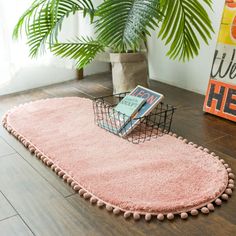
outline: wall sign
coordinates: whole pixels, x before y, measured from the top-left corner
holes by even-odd
[[[225,4],[224,11],[219,34],[217,46],[215,53],[208,87],[204,104],[204,111],[236,122],[236,0],[227,0]]]

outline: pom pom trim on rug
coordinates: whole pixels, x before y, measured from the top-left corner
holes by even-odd
[[[140,220],[142,216],[146,221],[150,221],[154,217],[161,222],[165,219],[172,220],[178,215],[181,219],[186,220],[190,214],[192,216],[197,216],[200,212],[204,214],[208,214],[214,211],[215,206],[220,206],[223,201],[228,201],[233,192],[234,186],[234,181],[235,177],[231,169],[227,163],[213,152],[210,153],[208,149],[198,145],[192,142],[188,142],[188,140],[174,133],[170,132],[169,133],[165,132],[166,134],[174,137],[178,139],[183,141],[187,145],[191,145],[196,148],[208,153],[213,157],[219,160],[224,166],[228,173],[228,182],[227,186],[214,200],[187,212],[175,212],[163,213],[157,212],[157,213],[129,211],[120,208],[116,206],[110,204],[97,197],[89,192],[59,166],[54,163],[48,156],[36,147],[28,140],[16,130],[8,124],[7,120],[8,116],[14,109],[13,109],[4,115],[2,122],[5,129],[22,143],[30,152],[33,156],[33,154],[39,159],[47,166],[51,168],[56,174],[71,186],[71,188],[87,201],[94,205],[96,204],[99,208],[104,208],[115,215],[123,214],[124,218],[127,219],[133,217],[134,220]],[[24,104],[19,106],[26,105]]]

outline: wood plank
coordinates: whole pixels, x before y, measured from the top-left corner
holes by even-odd
[[[15,150],[11,147],[0,137],[0,157],[14,153],[15,153]]]
[[[0,235],[3,236],[32,236],[34,235],[30,230],[24,223],[20,218],[19,216],[16,216],[9,218],[3,221],[0,221]]]
[[[203,104],[204,100],[204,96],[193,92],[189,91],[173,86],[168,85],[154,80],[149,80],[150,84],[150,88],[163,94],[164,94],[165,98],[164,100],[165,102],[173,105],[182,107],[183,106],[190,106],[194,108],[201,109],[202,109]]]
[[[211,142],[207,143],[207,146],[212,149],[214,149],[214,150],[228,155],[232,157],[232,158],[236,158],[236,137],[234,136],[228,135],[224,137],[223,137]],[[236,172],[236,167],[235,169],[235,174]]]
[[[12,136],[2,127],[0,127],[0,134],[9,145],[26,161],[30,164],[32,168],[33,168],[59,192],[64,196],[68,196],[74,193],[74,191],[62,180],[53,172],[48,168],[39,160],[33,155],[16,139]]]
[[[205,96],[189,91],[169,85],[156,81],[150,79],[151,88],[159,92],[164,94],[165,96],[164,102],[176,106],[180,111],[183,107],[184,111],[186,107],[190,109],[195,112],[194,116],[189,116],[190,114],[185,111],[183,113],[185,116],[185,120],[187,120],[193,124],[198,124],[210,128],[212,128],[220,132],[226,133],[236,137],[236,127],[235,123],[221,118],[207,113],[203,113],[203,105]]]
[[[46,87],[42,89],[44,92],[54,97],[73,97],[71,96],[84,97],[89,98],[89,96],[79,91],[77,88],[65,86],[64,84],[58,84],[60,85],[50,86]]]
[[[205,143],[212,141],[225,136],[228,134],[226,133],[221,131],[211,126],[207,125],[205,125],[204,120],[204,116],[202,113],[195,109],[191,107],[182,107],[176,110],[173,118],[172,131],[177,133],[177,134],[186,138],[190,141],[194,142],[200,145],[205,145]]]
[[[0,159],[0,171],[1,175],[0,188],[3,193],[17,211],[27,225],[29,225],[33,232],[37,235],[50,236],[55,235],[60,236],[71,235],[69,236],[90,235],[80,218],[81,214],[60,194],[26,162],[18,155],[13,154],[10,159],[4,157]]]
[[[143,220],[137,223],[132,220],[127,221],[121,216],[117,217],[93,206],[76,195],[69,196],[74,193],[70,188],[59,179],[54,173],[39,162],[36,158],[32,157],[24,147],[4,130],[0,127],[0,133],[7,143],[15,149],[22,157],[15,155],[0,158],[0,171],[1,175],[0,188],[19,213],[31,228],[35,230],[35,235],[128,235],[189,235],[193,236],[204,235],[214,236],[229,235],[236,235],[236,203],[235,192],[228,202],[217,208],[214,213],[207,216],[200,214],[197,218],[191,217],[186,221],[180,220],[179,218],[172,222],[166,220],[162,223],[154,219],[148,224]],[[173,123],[173,130],[179,134],[200,145],[205,146],[214,151],[229,163],[235,173],[236,171],[236,143],[235,139],[236,135],[236,124],[218,117],[203,113],[202,108],[204,96],[162,83],[150,80],[151,88],[165,94],[165,102],[178,106]],[[75,80],[62,83],[20,93],[1,97],[0,102],[0,113],[2,113],[11,107],[21,103],[48,97],[81,96],[89,97],[107,95],[112,93],[112,82],[110,73],[88,76],[81,81]],[[5,235],[1,233],[1,224],[0,227],[0,235]],[[66,199],[62,197],[70,196]]]
[[[94,75],[85,77],[83,80],[77,81],[75,83],[74,82],[72,86],[76,88],[80,91],[87,94],[91,95],[93,97],[97,97],[102,96],[111,95],[113,91],[112,90],[112,85],[111,78],[109,78],[108,74],[101,73],[101,74]]]
[[[234,192],[232,196],[230,198],[228,202],[224,202],[224,203],[220,208],[219,206],[219,210],[217,210],[213,213],[221,217],[228,221],[232,224],[236,226],[236,211],[234,210],[236,207],[236,193],[234,189]],[[232,158],[232,157],[219,151],[215,150],[215,153],[220,156],[220,158],[224,159],[227,164],[233,169],[234,173],[236,173],[236,158]]]
[[[1,192],[0,193],[0,221],[7,218],[11,217],[17,214],[13,208]]]
[[[17,93],[8,95],[0,96],[0,116],[1,116],[8,110],[15,106],[32,101],[36,100],[43,99],[50,97],[53,97],[48,94],[44,92],[39,88],[40,89],[34,89],[27,91]]]
[[[173,221],[164,220],[163,222],[159,222],[155,217],[148,223],[143,219],[136,223],[133,219],[125,220],[123,216],[116,216],[108,212],[104,209],[99,209],[96,207],[92,206],[87,202],[86,202],[77,195],[72,196],[67,198],[74,208],[81,213],[80,217],[80,221],[88,227],[86,232],[89,231],[93,235],[101,235],[112,236],[127,235],[125,236],[140,235],[158,236],[169,235],[174,236],[185,235],[198,236],[202,234],[205,236],[211,236],[234,235],[236,232],[236,225],[223,218],[221,213],[224,211],[225,206],[221,209],[217,209],[218,214],[213,213],[207,216],[201,214],[196,217],[189,217],[187,221],[181,220],[179,216]]]

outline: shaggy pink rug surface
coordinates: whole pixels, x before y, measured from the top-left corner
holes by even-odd
[[[92,105],[90,100],[78,98],[60,98],[56,99],[49,99],[26,104],[9,111],[3,120],[4,126],[14,135],[33,153],[54,170],[57,174],[65,179],[80,195],[101,207],[105,206],[108,211],[112,211],[116,214],[123,213],[126,218],[132,215],[136,220],[143,214],[148,221],[155,214],[160,221],[166,217],[173,220],[174,214],[180,214],[182,218],[187,218],[188,213],[194,215],[198,214],[198,209],[204,213],[214,210],[214,205],[221,205],[221,199],[226,200],[232,194],[234,176],[228,165],[213,153],[186,140],[173,134],[167,134],[147,142],[136,145],[105,131],[94,124]]]

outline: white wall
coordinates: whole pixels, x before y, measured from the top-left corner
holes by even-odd
[[[83,18],[83,13],[80,13],[78,19],[79,17],[78,31],[78,35],[81,36],[87,36],[91,37],[95,39],[96,37],[94,28],[90,24],[90,20],[89,16]],[[84,68],[84,76],[102,72],[110,70],[109,69],[109,64],[107,63],[95,60]],[[95,5],[97,5],[100,0],[97,0]]]
[[[156,80],[179,87],[199,93],[204,94],[206,90],[210,74],[218,33],[224,5],[225,0],[213,0],[213,12],[209,12],[215,31],[211,41],[208,46],[202,44],[201,50],[198,57],[194,59],[189,62],[184,63],[176,61],[171,60],[166,57],[167,47],[164,46],[164,43],[157,39],[157,31],[152,33],[152,37],[148,40],[149,52],[149,70],[150,78]]]
[[[56,83],[77,78],[76,77],[76,71],[73,66],[73,62],[68,60],[60,59],[59,58],[49,54],[32,60],[28,57],[28,53],[25,40],[23,39],[16,42],[12,42],[12,32],[15,25],[20,16],[32,2],[31,0],[24,0],[20,1],[12,0],[6,1],[0,0],[0,19],[3,24],[3,44],[1,40],[2,33],[0,27],[0,47],[1,51],[0,58],[0,95],[12,93]],[[81,25],[81,20],[79,20],[79,14],[68,18],[62,27],[63,31],[60,38],[66,41],[74,39],[82,31],[84,36],[87,34],[91,36],[93,34],[93,30],[89,25],[88,20],[86,25]],[[108,70],[109,68],[107,63],[95,62],[85,68],[85,75],[103,72]],[[11,6],[15,6],[13,11]],[[2,53],[6,55],[3,58]]]
[[[13,29],[18,19],[32,2],[31,0],[24,0],[20,1],[12,0],[0,2],[0,18],[3,26],[0,37],[1,49],[0,62],[0,95],[12,93],[46,85],[76,78],[76,73],[72,66],[71,62],[59,59],[50,54],[40,56],[36,59],[29,58],[29,49],[26,44],[26,40],[24,37],[16,41],[12,41],[12,35]],[[76,34],[78,25],[76,17],[73,17],[68,19],[65,25],[67,29],[67,33],[68,37]],[[14,9],[11,7],[14,6]]]

